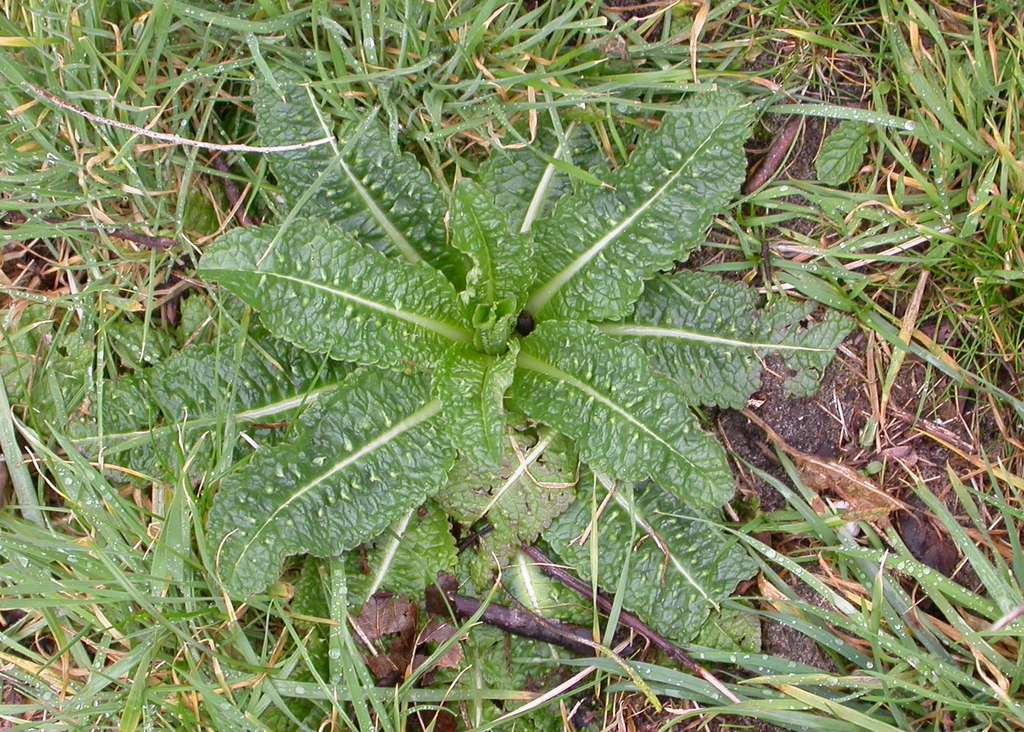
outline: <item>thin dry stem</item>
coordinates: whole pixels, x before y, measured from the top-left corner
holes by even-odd
[[[41,88],[25,81],[24,86],[34,94],[45,99],[55,105],[95,123],[129,131],[140,136],[184,146],[224,152],[274,153],[305,149],[319,146],[331,142],[334,138],[329,136],[310,141],[278,146],[254,146],[242,144],[219,144],[185,138],[174,134],[157,132],[94,114],[61,99]]]

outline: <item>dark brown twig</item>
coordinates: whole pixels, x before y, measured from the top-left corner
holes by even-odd
[[[101,234],[126,240],[148,249],[165,250],[179,245],[176,240],[165,237],[157,237],[141,234],[124,228],[104,229],[96,227],[77,227],[78,231],[97,234]],[[19,212],[9,212],[4,215],[1,223],[5,225],[14,225],[27,223],[28,218]],[[71,224],[71,221],[49,218],[43,218],[44,223],[56,225]]]
[[[794,116],[772,142],[757,168],[750,176],[741,189],[744,195],[748,195],[754,192],[764,185],[770,178],[776,174],[791,146],[803,121],[802,117]]]
[[[479,615],[480,621],[509,633],[558,646],[580,656],[592,656],[596,646],[588,629],[551,619],[541,617],[527,610],[490,604]],[[483,603],[478,599],[443,591],[436,587],[428,587],[425,592],[425,607],[428,612],[445,617],[453,614],[456,619],[465,620],[478,614]]]
[[[224,174],[219,179],[231,210],[234,215],[239,226],[244,227],[253,225],[253,221],[246,212],[242,204],[242,196],[236,183],[230,176],[231,172],[229,167],[221,155],[212,159],[211,164],[216,170]]]
[[[167,237],[155,237],[141,234],[120,228],[104,231],[109,236],[119,238],[132,242],[146,249],[166,250],[178,246],[178,242]],[[101,233],[100,229],[85,227],[81,230],[93,233]]]
[[[621,610],[619,616],[619,621],[626,627],[643,637],[652,645],[660,650],[668,656],[705,680],[731,701],[739,703],[739,699],[731,692],[715,677],[691,658],[680,648],[648,626],[644,622],[627,611]],[[540,550],[532,546],[525,546],[521,549],[537,563],[542,572],[564,584],[585,598],[595,601],[603,612],[610,612],[612,608],[612,601],[602,595],[594,596],[589,585],[555,564]]]

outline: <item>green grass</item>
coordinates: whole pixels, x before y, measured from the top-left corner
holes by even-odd
[[[375,688],[349,623],[344,573],[327,571],[328,602],[319,615],[296,613],[286,583],[238,608],[229,602],[211,569],[216,552],[202,533],[210,486],[190,479],[187,466],[210,455],[223,467],[231,455],[224,413],[197,444],[181,444],[179,463],[125,485],[120,456],[91,464],[71,444],[83,405],[103,403],[106,379],[156,362],[194,335],[212,339],[228,352],[240,345],[225,324],[238,317],[211,292],[175,326],[160,315],[193,285],[187,278],[206,241],[234,222],[208,150],[150,140],[88,120],[27,91],[23,80],[104,118],[211,143],[252,142],[249,83],[272,78],[272,64],[308,73],[325,108],[342,117],[377,113],[443,182],[477,166],[488,148],[528,142],[532,125],[582,126],[612,162],[624,159],[635,131],[702,83],[734,86],[762,100],[766,114],[866,118],[870,147],[858,176],[840,189],[788,177],[817,152],[794,147],[772,180],[747,196],[719,226],[708,267],[851,312],[872,342],[877,396],[885,404],[898,374],[920,359],[931,388],[913,411],[930,420],[943,400],[956,398],[974,434],[987,434],[975,467],[948,478],[959,508],[954,516],[914,477],[907,477],[982,583],[968,591],[913,559],[890,526],[865,522],[857,540],[841,532],[842,518],[814,511],[816,496],[793,465],[778,486],[788,505],[736,529],[763,573],[761,583],[737,609],[777,618],[815,640],[837,667],[828,673],[769,656],[693,650],[742,702],[731,704],[699,677],[659,663],[635,664],[643,680],[683,717],[744,715],[794,729],[1010,730],[1024,728],[1021,621],[994,632],[987,628],[1023,603],[1024,551],[1021,547],[1021,389],[1024,298],[1024,132],[1024,22],[1014,2],[992,3],[986,19],[957,2],[714,2],[705,17],[682,5],[657,10],[647,21],[605,20],[595,3],[258,1],[230,13],[218,4],[5,0],[0,24],[0,135],[0,211],[5,211],[1,365],[14,415],[0,426],[11,486],[0,522],[0,679],[7,691],[0,714],[15,729],[320,729],[407,729],[409,709],[464,695],[468,718],[482,730],[487,699],[528,700],[547,690],[483,684],[469,694],[445,686]],[[582,681],[606,725],[647,701],[614,660],[576,661],[594,670]],[[228,157],[249,214],[279,208],[259,155]],[[178,241],[171,251],[147,250],[105,233],[114,227]],[[795,549],[782,556],[749,537],[767,530]],[[882,447],[886,414],[878,412],[864,444]],[[770,144],[779,118],[766,116],[754,145]]]

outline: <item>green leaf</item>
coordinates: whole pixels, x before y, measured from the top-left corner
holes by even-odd
[[[108,460],[132,448],[131,466],[150,473],[160,464],[176,468],[181,449],[187,452],[205,431],[223,435],[225,422],[240,430],[251,424],[280,422],[304,406],[332,394],[352,368],[347,365],[309,354],[255,329],[249,333],[244,349],[237,350],[211,345],[190,346],[153,367],[107,383],[101,413],[76,428],[77,446],[89,454],[103,454]],[[209,465],[201,461],[193,467],[201,470]]]
[[[814,306],[782,300],[763,313],[755,308],[756,292],[740,282],[730,282],[702,272],[681,272],[670,277],[660,277],[648,283],[629,322],[621,324],[603,324],[598,327],[603,333],[634,342],[648,354],[655,369],[673,379],[681,387],[689,403],[741,408],[760,385],[761,361],[767,353],[778,352],[796,375],[790,380],[791,388],[804,393],[814,388],[834,354],[835,348],[849,329],[849,322],[837,314],[806,331],[799,330],[792,324],[806,317]]]
[[[439,572],[450,572],[456,564],[456,547],[447,515],[432,501],[428,500],[423,506],[410,512],[368,547],[363,558],[352,554],[348,564],[350,581],[348,587],[350,601],[355,604],[363,603],[373,594],[382,590],[409,597],[422,595],[424,589],[434,583]]]
[[[330,618],[329,604],[325,587],[327,574],[329,569],[325,561],[317,557],[307,556],[303,562],[298,576],[294,582],[294,589],[289,608],[295,613],[315,618]],[[319,630],[324,628],[319,625],[315,625]]]
[[[302,414],[293,442],[257,452],[248,464],[222,479],[206,529],[216,552],[216,568],[230,592],[243,596],[260,591],[276,578],[285,556],[306,552],[323,557],[336,555],[376,536],[407,511],[419,505],[442,485],[453,462],[453,453],[432,419],[441,409],[436,400],[431,400],[427,380],[422,376],[362,369],[352,373],[332,399],[313,405]]]
[[[744,551],[715,523],[710,513],[694,511],[680,504],[678,498],[655,484],[637,485],[632,491],[628,486],[618,485],[600,512],[596,529],[585,544],[576,540],[593,520],[592,506],[601,506],[608,492],[598,483],[597,496],[582,494],[575,504],[552,524],[544,536],[562,562],[572,566],[586,581],[592,578],[591,542],[597,542],[596,570],[598,586],[610,589],[618,586],[621,572],[626,571],[624,606],[661,633],[680,643],[686,643],[695,637],[716,604],[729,596],[737,583],[751,576],[756,569]]]
[[[549,129],[541,128],[533,142],[525,147],[492,150],[480,169],[478,179],[485,189],[493,193],[498,207],[507,214],[512,232],[529,231],[536,220],[550,215],[556,200],[573,191],[572,180],[555,165],[570,166],[575,178],[583,178],[586,174],[576,166],[597,167],[607,162],[599,149],[578,127],[576,134],[569,130],[563,135],[569,139],[564,144]]]
[[[508,217],[497,205],[493,196],[477,183],[463,178],[453,191],[449,222],[452,245],[470,258],[472,265],[466,277],[466,288],[460,297],[472,310],[478,303],[492,306],[511,296],[522,303],[535,276],[532,265],[533,243],[530,236],[509,233]]]
[[[850,321],[837,313],[831,313],[819,324],[802,329],[798,325],[814,308],[813,304],[782,299],[763,312],[755,308],[756,292],[742,283],[730,282],[705,272],[680,272],[669,277],[658,277],[649,283],[638,301],[633,318],[623,324],[603,324],[598,327],[602,333],[635,343],[647,353],[655,370],[670,377],[679,385],[689,402],[741,408],[761,384],[761,362],[767,354],[776,352],[795,373],[786,383],[789,393],[808,395],[815,389],[839,344],[850,330]]]
[[[268,155],[268,159],[288,204],[294,208],[302,198],[301,216],[339,225],[363,243],[386,252],[397,251],[412,261],[425,260],[460,282],[462,263],[446,246],[443,219],[446,205],[443,193],[413,156],[397,152],[383,127],[375,121],[346,125],[334,143]],[[259,85],[253,98],[261,141],[267,145],[284,145],[323,138],[333,132],[333,122],[317,108],[311,89],[293,75],[281,71],[279,79],[280,96],[270,85]],[[318,188],[309,195],[309,188],[314,185]]]
[[[109,350],[125,369],[135,370],[158,363],[170,355],[174,348],[174,339],[172,334],[166,330],[148,325],[142,320],[119,319],[108,325],[104,330]]]
[[[659,130],[642,142],[630,162],[609,178],[609,188],[583,192],[561,200],[552,216],[539,220],[535,228],[539,279],[525,307],[535,318],[552,319],[616,320],[625,316],[642,290],[642,280],[684,258],[700,242],[714,215],[727,205],[744,178],[746,168],[743,147],[751,114],[743,98],[733,93],[723,92],[695,96],[683,111],[665,118]]]
[[[512,556],[521,545],[533,543],[555,517],[561,514],[573,500],[577,480],[578,458],[574,446],[566,437],[552,433],[539,440],[533,431],[510,430],[511,436],[506,441],[501,467],[496,470],[487,470],[462,461],[456,463],[444,488],[437,494],[436,499],[455,521],[470,527],[483,518],[490,524],[490,530],[481,537],[476,553],[479,559],[472,571],[482,586],[488,585],[496,562],[503,562]]]
[[[838,125],[824,141],[815,160],[815,167],[818,180],[825,185],[837,186],[847,183],[859,170],[867,151],[870,128],[866,123],[854,121],[845,121]]]
[[[75,407],[91,394],[93,364],[96,356],[96,347],[91,335],[85,334],[81,328],[71,329],[71,316],[63,318],[63,323],[54,321],[54,310],[50,305],[32,304],[24,308],[15,307],[0,312],[0,371],[11,402],[18,406],[24,405],[26,417],[30,423],[44,428],[62,425],[74,416]]]
[[[175,341],[177,346],[183,347],[190,343],[203,342],[202,337],[211,335],[213,329],[206,330],[212,322],[211,314],[215,307],[214,303],[204,292],[197,290],[190,295],[179,301],[178,313],[179,317]],[[235,298],[230,298],[231,301],[238,302]],[[244,309],[244,305],[239,302],[239,306]]]
[[[758,322],[758,327],[771,342],[788,348],[779,351],[784,363],[793,373],[783,384],[787,393],[800,397],[810,396],[814,394],[835,354],[836,349],[854,327],[852,320],[835,311],[826,311],[825,316],[815,323],[810,317],[817,308],[816,303],[791,300],[779,300],[766,310]]]
[[[30,304],[23,308],[12,308],[0,311],[0,372],[11,401],[16,403],[25,398],[29,390],[36,365],[40,357],[44,353],[46,341],[52,341],[54,324],[51,316],[52,308],[41,304]]]
[[[709,274],[693,272],[681,272],[676,276],[658,278],[648,283],[628,324],[601,326],[603,332],[635,342],[648,354],[655,369],[673,379],[680,387],[687,403],[742,408],[760,383],[760,367],[753,338],[756,293],[743,283],[726,281]]]
[[[593,605],[591,601],[582,597],[560,581],[548,576],[536,561],[520,550],[516,552],[507,565],[502,569],[501,576],[502,589],[529,610],[544,617],[582,625],[593,623]],[[563,513],[573,501],[574,492],[567,494],[567,499],[559,514]],[[534,543],[532,539],[522,544]]]
[[[449,219],[452,246],[467,255],[472,265],[466,277],[466,288],[460,295],[475,331],[474,341],[478,349],[490,353],[502,353],[516,324],[522,303],[535,275],[532,265],[533,244],[530,236],[510,233],[507,218],[487,191],[474,182],[464,179],[454,189]]]
[[[452,285],[427,264],[393,260],[357,242],[339,228],[301,219],[284,228],[268,226],[232,230],[209,249],[200,264],[199,273],[225,287],[261,313],[263,322],[272,332],[306,350],[329,354],[335,359],[395,368],[434,366],[453,343],[470,343]]]
[[[471,628],[462,643],[463,661],[460,669],[440,669],[435,674],[436,682],[471,693],[462,707],[462,718],[466,720],[465,726],[460,725],[459,729],[494,729],[493,722],[527,703],[530,697],[523,695],[513,700],[491,699],[494,691],[531,689],[549,679],[564,654],[553,653],[551,647],[543,643],[508,633],[487,625],[477,624]],[[512,725],[507,722],[496,728],[513,730],[517,732],[563,732],[566,728],[556,700],[516,716]]]
[[[761,651],[761,627],[759,617],[751,612],[742,610],[723,607],[720,611],[712,612],[693,641],[694,645],[723,650],[734,650],[740,652],[755,653]]]
[[[507,446],[504,396],[512,382],[518,350],[518,342],[512,341],[510,350],[503,356],[493,356],[462,346],[453,347],[440,362],[433,375],[433,386],[436,397],[441,401],[446,429],[454,445],[461,455],[474,464],[484,466],[497,466]]]
[[[517,375],[510,394],[527,415],[575,439],[584,460],[595,470],[631,481],[654,476],[688,502],[703,506],[718,506],[733,495],[733,481],[721,446],[701,428],[686,402],[686,396],[676,383],[654,372],[645,354],[635,345],[615,341],[588,324],[551,322],[543,324],[522,343]]]

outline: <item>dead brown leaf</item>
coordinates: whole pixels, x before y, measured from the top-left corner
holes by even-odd
[[[802,480],[817,493],[833,493],[845,501],[849,509],[847,515],[850,520],[874,520],[886,518],[891,511],[907,508],[906,504],[890,495],[873,481],[851,468],[835,461],[825,459],[797,450],[788,444],[766,423],[750,410],[742,410],[742,414],[763,430],[770,441],[795,460]]]
[[[388,593],[378,593],[371,597],[363,606],[356,621],[365,637],[370,641],[375,641],[386,635],[399,634],[414,634],[417,618],[417,608],[408,598],[396,597]]]
[[[457,632],[456,628],[450,624],[438,618],[432,618],[420,633],[416,643],[417,647],[432,643],[444,643],[453,637]],[[461,643],[456,642],[433,664],[433,668],[457,668],[463,659],[463,651]]]

